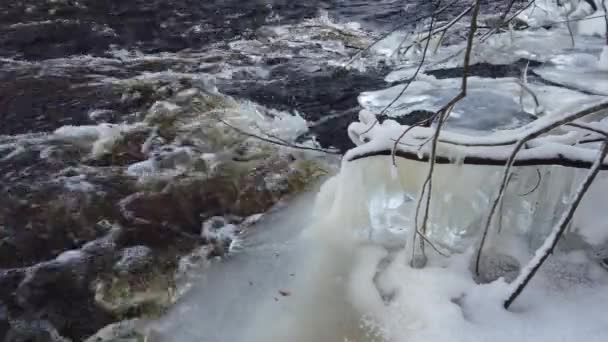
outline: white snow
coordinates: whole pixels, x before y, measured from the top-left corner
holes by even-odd
[[[605,284],[590,288],[583,285],[574,285],[561,292],[544,289],[540,278],[547,282],[560,281],[546,274],[540,275],[538,281],[534,283],[520,299],[520,304],[511,311],[502,310],[502,302],[506,286],[501,280],[487,285],[476,285],[470,279],[470,275],[456,266],[445,267],[430,267],[420,270],[411,269],[400,262],[396,262],[387,269],[383,277],[388,278],[386,286],[396,286],[397,295],[372,325],[382,331],[386,341],[423,341],[427,342],[452,341],[495,341],[500,342],[525,341],[603,341],[608,334],[607,319],[602,313],[608,301]]]
[[[53,138],[90,148],[90,154],[94,157],[98,157],[110,152],[115,143],[121,138],[126,131],[133,129],[138,125],[108,124],[103,123],[98,125],[70,126],[63,126],[54,131]]]

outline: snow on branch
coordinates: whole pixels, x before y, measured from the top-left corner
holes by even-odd
[[[578,168],[590,168],[595,160],[595,151],[582,143],[591,140],[603,140],[606,127],[598,122],[589,122],[583,123],[576,120],[608,111],[608,102],[602,102],[573,113],[543,117],[527,125],[517,129],[500,131],[484,136],[475,136],[446,131],[442,131],[438,139],[438,144],[434,162],[440,164],[458,163],[476,165],[486,165],[505,166],[513,155],[512,166],[524,166],[557,165]],[[376,124],[370,129],[369,118],[362,119],[370,114],[363,113],[361,122],[352,123],[348,129],[349,135],[357,147],[346,153],[345,160],[350,161],[376,156],[394,156],[415,161],[428,162],[431,151],[429,142],[435,133],[435,128],[400,125],[390,119],[381,124]],[[608,161],[602,161],[600,169],[608,169]],[[578,128],[578,130],[569,130],[567,125]],[[401,137],[404,131],[408,131],[406,135]],[[513,153],[517,147],[517,153]]]

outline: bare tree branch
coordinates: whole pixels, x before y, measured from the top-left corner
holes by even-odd
[[[471,53],[475,34],[477,29],[477,20],[480,8],[480,0],[476,0],[474,4],[473,11],[470,22],[471,22],[467,42],[467,50],[465,54],[463,65],[463,77],[460,92],[442,108],[435,114],[439,117],[437,126],[433,137],[429,162],[429,170],[421,191],[421,195],[418,200],[420,202],[425,199],[424,213],[422,219],[422,223],[419,230],[422,236],[426,236],[432,193],[432,184],[438,140],[442,127],[447,117],[456,103],[466,96],[467,90],[467,85]],[[424,259],[424,239],[422,239],[420,247]],[[418,215],[418,210],[420,210],[420,203],[417,207],[416,218]],[[395,146],[405,134],[405,133],[395,142]],[[424,195],[426,191],[426,197]],[[417,226],[417,220],[415,222]]]
[[[513,163],[513,167],[536,166],[559,166],[582,169],[588,169],[594,164],[585,158],[576,159],[567,157],[563,155],[557,155],[555,156],[533,156],[517,157]],[[505,166],[506,158],[499,157],[485,156],[469,155],[457,160],[446,156],[435,156],[435,164],[457,164],[468,165],[491,166]],[[420,154],[414,151],[408,151],[398,150],[395,154],[397,157],[419,162],[429,162],[428,154]],[[384,156],[390,157],[392,153],[391,149],[359,154],[346,161],[353,161],[371,157]],[[583,143],[594,143],[603,141],[603,138],[586,141]],[[608,161],[601,165],[601,170],[608,170]]]
[[[597,127],[595,127],[586,123],[578,122],[572,122],[564,125],[578,128],[586,130],[608,137],[608,131],[603,130]]]
[[[275,140],[263,137],[243,130],[231,124],[220,118],[217,119],[217,120],[227,126],[234,130],[240,134],[250,137],[272,144],[291,148],[303,150],[315,151],[330,154],[340,155],[341,153],[338,151],[328,150],[311,147],[293,144],[284,142],[284,140]]]
[[[569,17],[569,15],[566,15],[566,26],[568,30],[571,41],[571,46],[574,47],[575,47],[575,43],[574,34],[571,27],[571,23]]]

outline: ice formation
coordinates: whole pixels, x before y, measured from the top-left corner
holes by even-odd
[[[346,153],[339,173],[324,182],[311,209],[309,195],[282,214],[266,217],[256,224],[249,245],[222,266],[213,264],[195,283],[196,289],[154,328],[176,341],[249,342],[352,342],[535,341],[604,341],[608,335],[608,319],[604,312],[608,303],[607,242],[608,234],[603,206],[607,189],[606,170],[601,173],[576,214],[560,246],[509,312],[502,307],[510,289],[509,280],[525,266],[550,232],[586,171],[562,166],[516,166],[484,250],[491,276],[481,285],[470,266],[483,222],[502,175],[503,165],[513,146],[465,147],[439,143],[439,155],[447,159],[435,168],[427,238],[449,257],[445,258],[427,246],[428,264],[423,270],[410,267],[416,206],[429,164],[414,159],[429,156],[429,144],[423,144],[434,132],[433,128],[414,128],[398,148],[411,154],[411,159],[397,158],[394,166],[390,155],[370,155],[382,151],[390,151],[405,127],[390,119],[378,124],[371,113],[385,107],[401,89],[400,85],[364,93],[358,98],[365,110],[347,132],[357,147]],[[580,109],[602,103],[607,88],[601,72],[605,51],[603,39],[595,36],[576,36],[582,42],[572,49],[566,27],[499,34],[478,47],[477,62],[510,63],[520,58],[547,63],[533,70],[540,77],[556,84],[529,83],[541,105],[522,93],[521,86],[512,78],[493,79],[470,77],[470,97],[459,103],[441,138],[462,144],[511,142]],[[436,110],[458,91],[460,80],[420,75],[387,113],[392,119],[417,109]],[[549,136],[536,137],[520,155],[518,161],[565,157],[587,163],[594,161],[597,151],[576,144],[589,133],[574,128],[555,131]],[[522,16],[534,27],[559,21],[569,9],[558,9],[555,1],[539,1],[534,13],[526,11]],[[428,58],[432,67],[452,67],[460,63],[447,58],[463,46],[451,46]],[[395,57],[391,45],[403,38],[397,33],[371,51],[385,57]],[[411,77],[414,66],[410,61],[389,75],[386,81],[399,82]],[[463,162],[471,156],[497,161],[496,165],[469,165]],[[594,122],[594,128],[602,128],[603,123]],[[492,104],[476,102],[482,97]],[[209,308],[197,308],[198,301]]]
[[[474,282],[469,266],[475,231],[474,226],[488,202],[487,196],[496,180],[492,172],[482,167],[448,165],[438,168],[430,238],[442,246],[449,246],[454,254],[448,260],[432,252],[429,265],[423,269],[410,268],[412,225],[408,220],[415,206],[415,199],[427,165],[414,161],[398,160],[396,173],[388,156],[343,163],[342,171],[324,184],[319,193],[312,214],[313,219],[299,242],[300,259],[296,262],[298,275],[288,287],[292,294],[278,305],[269,300],[254,323],[254,332],[247,334],[247,341],[488,341],[549,341],[554,339],[600,341],[608,334],[607,321],[601,313],[608,301],[605,270],[582,252],[568,249],[575,245],[564,245],[564,250],[553,257],[510,313],[501,307],[509,288],[502,278],[483,286]],[[564,205],[561,195],[570,192],[571,179],[580,176],[570,170],[550,169],[534,194],[522,198],[520,190],[533,185],[532,173],[521,170],[506,208],[503,234],[495,236],[490,251],[511,255],[525,265]],[[599,228],[579,216],[572,230],[598,232]],[[597,191],[584,206],[596,201]],[[401,227],[401,231],[394,231],[391,221]],[[588,305],[579,306],[582,300]]]
[[[503,303],[512,289],[504,278],[492,279],[488,284],[478,284],[470,267],[483,220],[499,183],[503,165],[512,150],[513,144],[495,147],[456,146],[439,142],[439,153],[447,161],[437,165],[434,173],[428,239],[451,257],[443,258],[428,247],[429,263],[424,269],[411,268],[415,210],[421,188],[428,171],[428,163],[414,160],[429,155],[430,143],[424,144],[432,135],[434,128],[415,127],[398,146],[398,150],[410,152],[410,160],[397,157],[395,166],[389,155],[374,155],[381,151],[391,151],[405,127],[390,119],[378,124],[370,113],[385,107],[400,90],[400,86],[362,94],[359,101],[365,108],[358,121],[349,127],[349,136],[358,146],[346,154],[339,174],[325,183],[318,194],[310,223],[299,243],[308,256],[298,262],[299,276],[290,287],[293,291],[288,303],[271,309],[256,320],[249,341],[433,341],[603,341],[608,336],[607,319],[601,313],[608,303],[606,293],[608,277],[603,260],[607,234],[598,205],[604,201],[605,171],[601,173],[576,215],[557,250],[509,312],[503,309]],[[517,272],[532,259],[568,204],[575,187],[586,174],[585,170],[550,165],[535,167],[516,167],[496,220],[492,222],[489,242],[484,251],[496,260],[491,268],[511,263],[510,269]],[[509,47],[520,55],[552,62],[544,68],[560,71],[560,63],[587,69],[590,77],[582,77],[575,88],[586,82],[592,94],[551,86],[531,84],[543,108],[531,122],[500,126],[493,115],[492,128],[480,127],[475,111],[484,112],[473,102],[462,101],[455,110],[455,119],[462,119],[460,126],[448,123],[441,139],[462,144],[498,144],[510,140],[515,141],[585,107],[603,103],[603,81],[590,75],[598,71],[597,54],[564,52],[564,45],[539,44],[536,31]],[[575,129],[562,129],[531,141],[527,149],[520,152],[519,161],[565,157],[591,164],[598,153],[594,148],[575,146],[587,132]],[[408,96],[396,102],[389,115],[418,108],[433,110],[457,91],[457,80],[440,80],[421,75],[408,89]],[[471,96],[482,97],[491,95],[503,99],[498,105],[484,111],[507,112],[512,119],[516,117],[519,85],[512,80],[471,78]],[[464,165],[468,157],[502,160],[495,166]],[[553,80],[557,83],[571,84],[573,77],[562,74]],[[451,83],[453,88],[442,96],[436,89]],[[540,35],[565,38],[564,30]],[[549,71],[538,69],[540,77],[550,78]],[[530,102],[521,112],[533,112]],[[488,55],[508,58],[504,52]],[[500,270],[491,269],[486,271],[500,274]],[[401,69],[401,80],[408,72]]]

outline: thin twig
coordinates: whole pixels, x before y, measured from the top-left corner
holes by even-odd
[[[575,41],[574,34],[571,27],[571,23],[569,19],[569,17],[567,14],[566,19],[566,26],[568,30],[571,41],[571,46],[574,47],[575,47]]]
[[[381,111],[379,115],[383,115],[390,107],[400,99],[413,81],[419,73],[425,61],[427,54],[428,48],[430,44],[430,39],[426,42],[422,57],[415,72],[413,76],[410,77],[398,95]],[[433,31],[433,27],[435,22],[435,16],[433,16],[430,23],[429,34]]]
[[[393,147],[391,153],[392,164],[396,167],[396,158],[397,148],[398,144],[402,144],[401,143],[400,141],[404,138],[407,133],[415,128],[430,122],[435,119],[437,115],[436,116],[437,113],[433,114],[429,118],[423,119],[417,122],[405,129],[395,141],[393,145]]]
[[[502,197],[501,202],[499,208],[499,213],[498,230],[498,234],[500,234],[502,230],[502,222],[504,206],[504,195],[503,198]],[[510,183],[514,175],[515,174],[511,174],[508,181]]]
[[[413,76],[408,80],[399,94],[389,105],[385,107],[381,114],[393,105],[405,92],[414,79],[416,78],[422,67],[424,63],[428,50],[430,43],[430,39],[426,41],[426,42],[421,60]],[[410,129],[408,127],[402,134],[399,138],[395,141],[393,149],[395,151],[398,143],[403,137]],[[433,15],[430,25],[429,32],[433,32],[433,26],[435,21],[435,17]],[[429,120],[433,120],[430,118],[428,119],[424,119],[416,124],[421,124]],[[393,158],[393,165],[397,166],[396,165],[394,156]]]
[[[291,148],[303,150],[315,151],[330,154],[340,155],[341,153],[337,151],[321,149],[317,148],[293,144],[284,142],[280,140],[275,140],[263,137],[243,130],[237,127],[218,117],[217,120],[242,135],[253,138],[272,144]]]
[[[542,179],[542,175],[539,168],[536,168],[537,178],[538,176],[537,181],[535,185],[532,189],[527,192],[523,194],[519,194],[518,196],[524,197],[529,195],[538,189],[541,183]]]
[[[464,57],[463,68],[463,75],[461,89],[458,95],[457,95],[442,108],[437,112],[439,116],[438,124],[433,137],[429,162],[429,170],[421,192],[423,194],[426,187],[426,203],[420,231],[424,235],[426,234],[431,202],[432,190],[432,182],[435,164],[435,158],[437,150],[438,141],[442,126],[446,118],[449,114],[456,103],[466,96],[470,60],[473,44],[475,34],[477,30],[477,20],[480,8],[480,0],[475,0],[473,11],[470,22],[469,34],[467,41],[467,49]],[[420,249],[424,257],[424,240],[421,240]],[[419,201],[424,200],[420,196]]]
[[[590,20],[602,18],[606,18],[605,17],[604,15],[599,15],[595,16],[591,16],[583,18],[576,19],[572,19],[556,21],[551,22],[551,24],[560,24],[570,22],[570,23],[577,22],[587,21]],[[542,28],[545,26],[530,26],[528,27],[532,29]]]
[[[406,82],[403,87],[399,94],[386,106],[382,110],[378,115],[382,115],[386,113],[391,106],[398,101],[418,75],[426,59],[427,54],[429,45],[431,40],[427,40],[421,59],[415,72]],[[361,134],[365,134],[372,130],[378,123],[378,119],[376,119],[370,127],[365,131]],[[435,14],[431,18],[430,29],[429,27],[429,32],[432,32],[435,19]]]
[[[434,250],[440,255],[446,258],[450,256],[448,254],[441,251],[425,236],[425,234],[417,230],[416,232],[418,236],[420,236],[422,240],[423,240],[432,247],[433,251]]]
[[[523,95],[523,91],[526,91],[532,98],[535,103],[535,106],[534,115],[539,115],[538,110],[541,106],[537,96],[536,95],[529,87],[526,83],[527,82],[523,82],[520,80],[515,80],[516,83],[521,87],[522,91],[522,95]],[[523,108],[523,97],[524,96],[520,97],[520,103],[522,106],[522,110]]]
[[[564,125],[574,127],[586,130],[608,137],[608,131],[595,127],[585,123],[579,122],[571,122]]]
[[[462,12],[454,19],[440,28],[433,30],[434,23],[437,15],[441,13],[457,2],[456,0],[433,12],[431,16],[431,21],[428,35],[415,43],[419,43],[426,40],[426,42],[422,57],[414,74],[407,80],[399,94],[386,106],[382,109],[379,115],[385,114],[402,96],[419,73],[425,61],[430,43],[430,37],[440,32],[442,35],[441,41],[447,30],[453,26],[473,8],[473,6],[469,7]],[[378,123],[377,119],[363,134],[369,132]],[[381,40],[387,37],[391,33],[395,32],[397,30],[394,29],[380,39]],[[401,49],[402,45],[406,38],[404,38],[397,48],[397,50]],[[368,47],[368,49],[379,42],[379,40],[377,40]],[[408,46],[408,50],[412,46]],[[347,65],[351,63],[352,59],[351,60]],[[403,27],[400,24],[399,27]],[[358,53],[355,57],[359,55]]]

